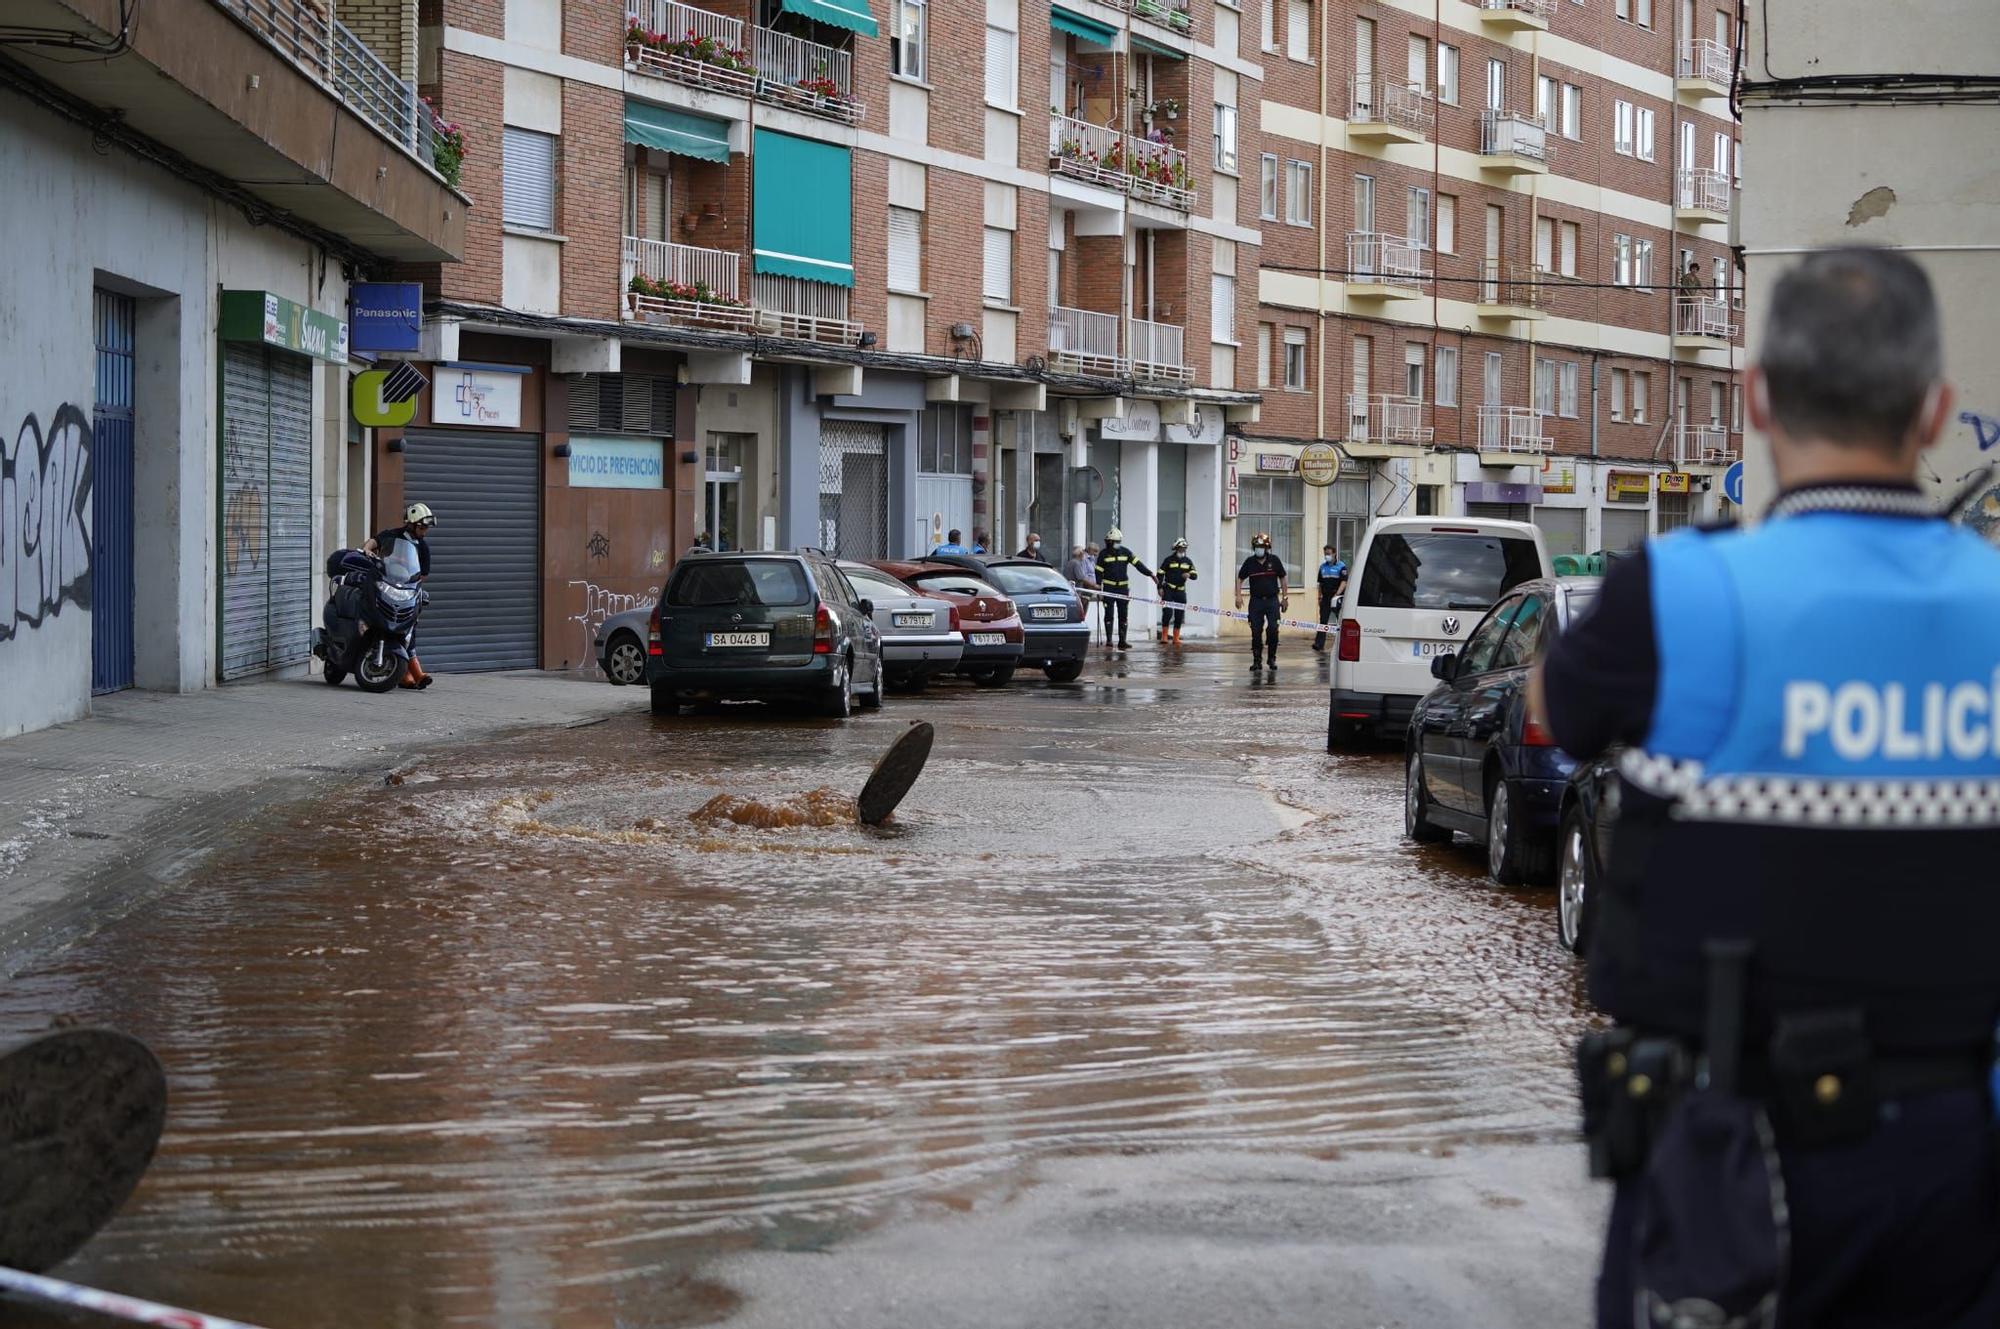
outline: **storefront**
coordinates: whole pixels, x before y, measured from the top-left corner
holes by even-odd
[[[1605,497],[1598,548],[1615,552],[1636,549],[1645,542],[1649,533],[1649,502],[1652,489],[1652,472],[1643,470],[1610,470],[1605,473]]]

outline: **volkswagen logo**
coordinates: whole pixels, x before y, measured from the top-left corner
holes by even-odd
[[[1459,630],[1461,624],[1455,616],[1446,616],[1441,623],[1441,630],[1447,635],[1455,635]]]

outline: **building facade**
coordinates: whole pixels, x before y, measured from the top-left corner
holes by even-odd
[[[12,247],[5,319],[0,319],[0,391],[11,413],[0,450],[0,737],[86,715],[93,696],[135,687],[177,692],[307,669],[309,633],[324,594],[323,555],[366,530],[367,460],[348,413],[351,376],[371,367],[350,355],[348,286],[406,262],[445,263],[461,251],[469,206],[440,173],[434,122],[403,79],[326,4],[152,0],[141,23],[115,0],[21,0],[0,43],[0,222]],[[412,38],[416,8],[370,0],[370,11],[407,11]]]

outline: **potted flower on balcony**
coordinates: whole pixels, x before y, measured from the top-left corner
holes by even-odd
[[[1152,103],[1145,109],[1148,115],[1176,122],[1180,109],[1180,105],[1176,98],[1163,98]]]
[[[460,182],[463,161],[466,154],[467,138],[462,128],[454,122],[445,121],[437,112],[435,105],[426,97],[420,99],[430,122],[433,165],[438,174],[451,186],[456,187]]]
[[[795,86],[809,93],[813,96],[815,106],[823,107],[829,99],[837,99],[840,94],[839,85],[833,80],[822,75],[797,80]]]

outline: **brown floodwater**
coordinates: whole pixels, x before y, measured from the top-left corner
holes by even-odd
[[[1400,758],[1323,753],[1325,682],[1303,661],[1275,687],[1244,682],[1240,655],[1189,651],[1185,662],[1094,663],[1074,688],[1022,679],[999,694],[946,685],[844,725],[741,706],[674,720],[628,717],[422,757],[394,785],[348,783],[304,799],[216,857],[205,876],[32,963],[0,996],[0,1043],[66,1020],[108,1024],[146,1039],[168,1067],[172,1096],[163,1150],[134,1200],[63,1275],[280,1329],[455,1325],[669,1326],[726,1320],[738,1295],[711,1271],[720,1257],[751,1250],[834,1250],[854,1233],[1002,1198],[1048,1155],[1228,1148],[1313,1154],[1560,1140],[1574,1133],[1566,1047],[1584,1021],[1575,965],[1555,945],[1552,893],[1489,887],[1471,847],[1421,848],[1400,841]],[[886,828],[856,825],[851,796],[902,724],[921,717],[939,728],[928,772]],[[81,1323],[9,1306],[8,1324]]]

